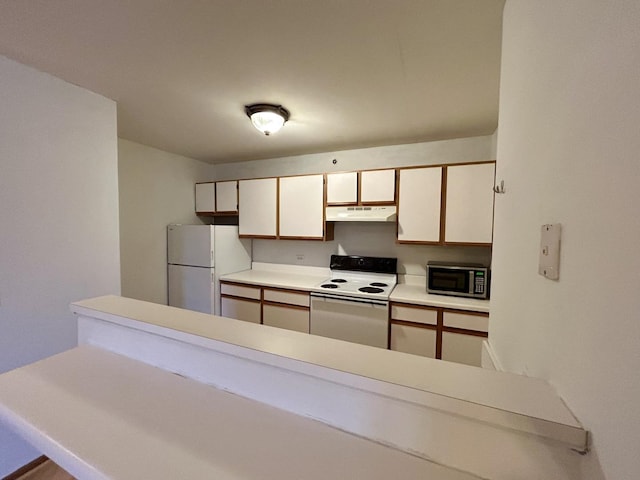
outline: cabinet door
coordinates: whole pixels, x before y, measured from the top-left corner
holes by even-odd
[[[431,358],[436,358],[436,345],[437,333],[436,329],[422,327],[416,324],[415,326],[405,324],[391,323],[391,330],[390,349],[407,353],[425,356]]]
[[[395,204],[395,199],[396,173],[393,168],[388,170],[362,171],[360,174],[360,204],[377,204],[382,203]]]
[[[460,363],[475,366],[481,366],[481,362],[482,344],[485,338],[484,336],[479,336],[455,332],[442,331],[442,351],[441,356],[442,360]]]
[[[324,235],[324,175],[307,175],[306,176],[284,177],[279,179],[279,238],[295,238],[322,239]]]
[[[241,180],[238,182],[239,188],[239,235],[244,237],[277,238],[277,178],[267,178],[263,179]]]
[[[327,204],[341,205],[350,204],[357,204],[358,200],[358,172],[345,172],[343,173],[331,173],[327,174]]]
[[[285,329],[297,331],[305,333],[309,333],[309,310],[304,308],[289,307],[282,305],[277,305],[265,304],[263,307],[263,324]]]
[[[493,226],[494,195],[493,188],[495,180],[495,163],[452,166],[447,167],[446,211],[445,228],[445,243],[458,243],[491,244],[492,240]]]
[[[222,213],[235,213],[238,209],[238,181],[227,181],[225,182],[216,182],[216,211]]]
[[[223,297],[221,299],[221,316],[260,324],[261,322],[261,305],[259,301],[245,300],[237,298]]]
[[[440,226],[442,167],[425,167],[427,168],[401,169],[399,173],[398,230],[398,243],[438,243],[440,239]]]
[[[195,183],[195,209],[196,213],[211,213],[215,212],[215,207],[216,191],[214,182],[209,182],[205,183]]]

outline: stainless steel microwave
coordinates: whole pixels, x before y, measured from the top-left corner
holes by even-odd
[[[465,264],[445,262],[428,262],[426,269],[427,271],[427,283],[426,288],[428,293],[484,299],[489,298],[489,281],[490,271],[488,267],[478,264]]]

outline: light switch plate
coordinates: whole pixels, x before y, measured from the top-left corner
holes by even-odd
[[[546,224],[541,226],[541,236],[539,256],[539,268],[538,273],[543,276],[549,279],[555,280],[559,279],[560,244],[561,232],[561,224]]]

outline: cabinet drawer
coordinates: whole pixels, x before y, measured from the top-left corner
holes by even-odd
[[[254,323],[261,323],[261,304],[257,302],[233,298],[221,297],[221,316]]]
[[[488,315],[477,315],[455,312],[443,311],[443,327],[457,328],[476,331],[488,332],[488,325],[489,319]]]
[[[485,338],[480,336],[468,335],[459,333],[447,332],[442,332],[442,360],[450,361],[475,366],[481,366],[481,360],[482,344]]]
[[[437,331],[433,329],[424,328],[401,324],[395,324],[391,323],[391,332],[390,349],[392,350],[434,358],[436,357],[436,347]]]
[[[310,306],[310,297],[309,293],[303,292],[296,292],[281,290],[264,289],[264,301],[268,301],[272,302],[308,307]]]
[[[264,305],[263,308],[263,324],[285,329],[297,331],[305,333],[309,333],[309,311],[293,308],[287,308],[286,306]]]
[[[221,294],[257,300],[261,300],[261,295],[260,288],[252,287],[248,286],[244,286],[233,284],[221,283]]]
[[[410,307],[392,304],[391,311],[391,319],[432,325],[437,325],[437,310],[424,308]]]

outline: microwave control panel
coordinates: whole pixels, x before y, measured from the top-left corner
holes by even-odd
[[[483,294],[485,291],[485,279],[484,272],[475,271],[474,280],[474,293],[477,294]]]

